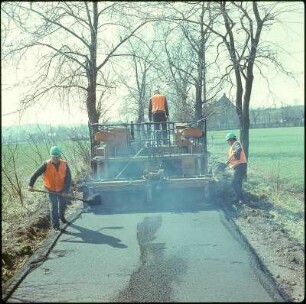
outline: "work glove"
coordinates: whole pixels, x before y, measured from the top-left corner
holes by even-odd
[[[33,192],[34,192],[34,190],[33,186],[28,186],[28,191]]]

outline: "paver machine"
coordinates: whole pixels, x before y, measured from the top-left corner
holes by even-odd
[[[207,157],[205,149],[205,143],[204,132],[196,121],[180,122],[167,122],[162,124],[153,122],[109,124],[88,124],[89,128],[91,148],[91,163],[92,173],[90,178],[85,183],[85,190],[84,195],[101,194],[103,201],[132,201],[139,200],[149,203],[162,199],[169,200],[175,196],[180,197],[187,194],[190,198],[190,192],[195,193],[202,199],[209,197],[209,188],[212,178],[207,172]]]

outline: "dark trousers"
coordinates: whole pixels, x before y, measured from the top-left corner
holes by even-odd
[[[232,181],[232,187],[236,195],[236,200],[240,200],[244,201],[245,200],[245,196],[243,192],[242,187],[243,180],[245,177],[246,176],[247,164],[243,163],[245,164],[239,164],[232,169],[234,169],[234,173]]]
[[[66,199],[62,196],[53,193],[49,193],[50,205],[50,214],[52,227],[59,227],[59,220],[65,216],[66,204]]]
[[[152,114],[153,122],[162,122],[160,123],[162,124],[158,123],[154,124],[154,130],[156,131],[160,130],[160,125],[162,125],[162,131],[164,140],[164,144],[167,144],[167,140],[165,140],[167,137],[167,123],[162,123],[167,121],[166,113],[164,112],[156,112]],[[160,139],[160,134],[159,131],[156,135],[158,142]]]

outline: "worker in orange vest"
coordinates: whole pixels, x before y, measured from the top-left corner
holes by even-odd
[[[60,226],[59,219],[64,224],[68,222],[65,218],[65,213],[67,201],[65,197],[68,193],[70,189],[71,185],[71,172],[67,162],[61,159],[61,152],[58,146],[53,146],[50,150],[50,159],[45,162],[34,172],[29,181],[28,190],[32,192],[35,191],[33,187],[36,181],[39,176],[43,175],[43,182],[45,187],[48,192],[49,190],[50,208],[51,222],[54,230],[60,230]]]
[[[236,195],[236,199],[234,203],[242,204],[246,202],[245,196],[242,189],[242,184],[243,180],[246,176],[247,164],[245,153],[243,148],[241,144],[237,139],[236,135],[233,133],[228,133],[225,138],[230,146],[229,153],[228,151],[229,157],[227,163],[230,168],[234,169],[234,173],[232,182],[232,186],[234,191]]]
[[[155,90],[153,95],[150,99],[149,104],[149,120],[155,122],[160,122],[162,123],[163,136],[164,140],[164,145],[168,141],[164,139],[167,138],[167,124],[161,122],[166,122],[168,120],[169,114],[167,100],[165,96],[158,91],[160,90]],[[153,125],[155,130],[160,130],[160,125],[161,124],[157,123]]]

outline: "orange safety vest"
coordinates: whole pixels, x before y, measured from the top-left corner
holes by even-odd
[[[151,97],[152,102],[152,113],[156,112],[157,111],[166,111],[166,97],[164,95],[160,94],[156,94]]]
[[[229,167],[232,168],[233,168],[239,164],[243,163],[247,163],[245,153],[243,148],[241,144],[237,141],[235,141],[232,145],[229,150]],[[240,156],[240,159],[236,159],[234,156],[235,152],[233,148],[233,146],[236,142],[237,143],[241,145],[241,149],[242,149]]]
[[[67,164],[65,160],[60,160],[58,171],[56,168],[51,162],[51,160],[48,160],[46,164],[46,169],[43,176],[44,186],[50,191],[55,192],[59,192],[63,190],[65,184],[65,180]]]

